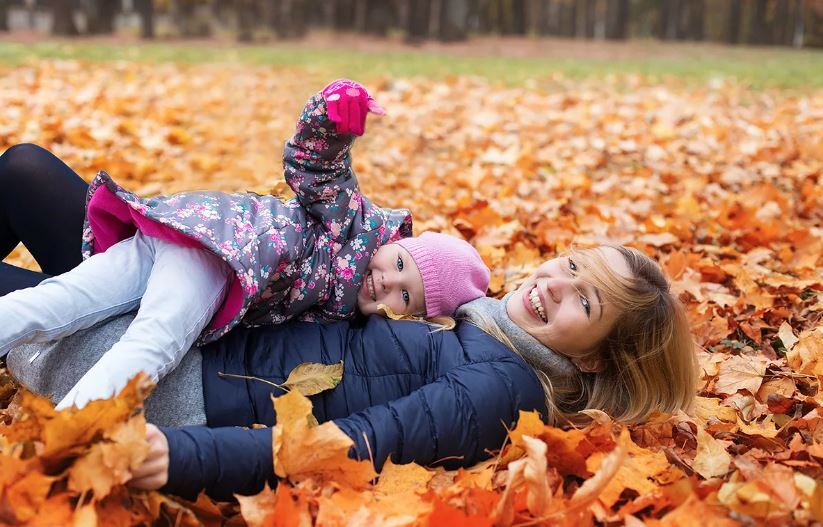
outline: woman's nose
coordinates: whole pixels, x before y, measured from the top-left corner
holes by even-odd
[[[573,281],[568,277],[553,277],[547,281],[546,290],[550,300],[556,303],[560,303],[565,295],[576,290]]]

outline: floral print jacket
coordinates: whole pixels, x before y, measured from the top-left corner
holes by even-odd
[[[121,187],[105,172],[99,172],[89,187],[83,239],[83,257],[101,252],[140,229],[144,233],[188,246],[201,246],[224,260],[234,271],[227,298],[199,339],[200,344],[217,339],[241,321],[248,326],[280,323],[300,315],[304,319],[338,320],[350,317],[356,309],[358,292],[369,260],[380,246],[412,234],[411,213],[405,209],[389,209],[378,207],[361,194],[352,168],[350,150],[355,136],[336,132],[334,123],[327,118],[325,101],[319,93],[310,98],[297,123],[295,135],[286,143],[284,155],[285,179],[297,196],[287,201],[271,195],[198,191],[143,199]]]

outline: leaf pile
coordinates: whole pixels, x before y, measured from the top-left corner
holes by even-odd
[[[487,464],[454,473],[418,467],[388,467],[374,485],[336,473],[294,467],[300,447],[280,427],[281,471],[291,482],[243,503],[243,515],[251,525],[343,524],[430,525],[538,524],[685,525],[698,518],[707,525],[733,525],[740,521],[776,525],[800,525],[823,521],[823,428],[820,381],[823,371],[823,92],[754,91],[720,79],[700,87],[628,77],[586,82],[547,78],[518,88],[500,87],[478,79],[458,77],[447,80],[381,79],[367,83],[389,116],[369,119],[367,135],[355,145],[354,161],[363,191],[379,204],[412,208],[417,232],[433,228],[470,239],[493,270],[491,292],[499,297],[543,260],[571,246],[611,241],[636,246],[660,261],[688,310],[703,370],[695,415],[660,415],[625,432],[601,415],[587,429],[566,431],[544,427],[525,415],[500,453]],[[1,72],[0,146],[30,140],[51,149],[88,180],[101,167],[126,187],[147,195],[200,188],[288,192],[281,178],[281,149],[306,98],[330,80],[305,71],[234,66],[102,65],[48,61]],[[3,440],[3,456],[13,451],[20,460],[2,464],[0,521],[33,522],[45,500],[64,511],[68,499],[77,512],[114,504],[92,499],[106,489],[59,479],[64,462],[43,453],[32,435]],[[115,486],[121,509],[139,516],[147,505]],[[209,510],[210,517],[240,521],[204,501],[185,510]],[[30,473],[42,474],[25,489],[9,485]],[[113,422],[95,441],[116,442]],[[9,261],[31,266],[30,256],[17,251]]]
[[[158,518],[167,499],[156,493],[129,494],[122,485],[131,478],[131,470],[139,467],[148,452],[145,421],[142,413],[135,411],[144,398],[147,387],[144,377],[135,377],[117,397],[104,401],[94,401],[82,410],[57,412],[49,400],[21,390],[13,402],[3,412],[3,418],[14,422],[0,427],[0,525],[46,526],[67,525],[98,525],[101,520],[107,525],[134,525]]]

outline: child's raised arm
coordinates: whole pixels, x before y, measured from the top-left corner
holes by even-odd
[[[304,208],[319,221],[338,239],[347,238],[353,221],[362,207],[363,201],[351,163],[350,149],[355,137],[364,134],[366,115],[370,112],[380,114],[385,113],[370,96],[363,86],[349,80],[340,80],[332,83],[319,93],[310,98],[298,121],[294,136],[287,142],[284,153],[285,178]]]

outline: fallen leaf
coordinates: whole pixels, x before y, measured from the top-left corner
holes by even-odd
[[[343,374],[343,361],[338,363],[329,365],[316,363],[302,363],[295,367],[289,374],[283,386],[291,389],[295,389],[305,396],[311,396],[326,390],[333,389],[341,381]]]

